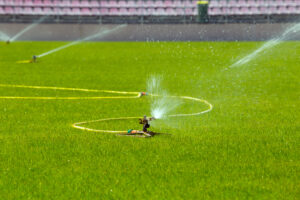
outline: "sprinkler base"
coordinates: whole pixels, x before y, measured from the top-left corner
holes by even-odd
[[[143,137],[151,137],[155,135],[155,133],[150,131],[144,132],[145,131],[135,130],[130,129],[126,132],[128,133],[123,134],[119,134],[119,135],[128,136]]]

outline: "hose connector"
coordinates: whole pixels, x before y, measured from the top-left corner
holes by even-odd
[[[149,95],[148,94],[147,92],[140,92],[140,96],[139,94],[140,97],[145,96]]]

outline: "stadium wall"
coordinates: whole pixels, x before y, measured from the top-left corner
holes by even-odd
[[[254,41],[267,40],[279,34],[293,24],[285,23],[277,23],[273,24],[194,24],[189,24],[185,25],[179,24],[161,25],[163,24],[149,25],[129,25],[123,29],[99,39],[94,39],[101,41]],[[70,41],[79,39],[98,32],[102,28],[111,28],[117,25],[76,24],[41,24],[24,34],[20,39],[26,41]],[[25,28],[29,24],[20,24],[2,23],[0,26],[0,30],[10,36],[12,36]],[[291,39],[295,40],[300,40],[300,35],[299,35]]]

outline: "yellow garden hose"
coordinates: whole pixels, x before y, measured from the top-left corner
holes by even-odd
[[[21,88],[35,89],[52,90],[73,91],[77,91],[91,93],[105,93],[116,94],[131,95],[129,96],[104,96],[106,97],[97,96],[89,97],[91,96],[83,97],[40,97],[18,96],[0,96],[0,99],[13,99],[42,100],[81,100],[104,99],[127,99],[140,98],[146,94],[143,92],[129,92],[123,91],[101,90],[90,89],[72,88],[59,87],[43,86],[38,86],[18,85],[0,84],[0,87]],[[122,117],[118,118],[107,118],[95,120],[79,122],[72,123],[72,127],[77,129],[94,132],[126,134],[128,131],[94,129],[86,127],[84,125],[96,122],[110,121],[115,120],[125,120],[143,118],[141,117]],[[166,117],[174,117],[193,116],[200,115],[209,112],[213,109],[213,105],[207,101],[203,99],[193,97],[183,96],[167,96],[173,98],[178,98],[195,101],[200,103],[204,103],[208,108],[203,111],[192,113],[185,113],[169,115]],[[159,97],[159,95],[153,94],[147,94],[150,96]]]

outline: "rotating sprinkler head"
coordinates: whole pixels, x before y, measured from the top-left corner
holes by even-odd
[[[147,118],[147,116],[143,116],[145,117],[139,119],[139,124],[143,124],[143,129],[142,131],[130,129],[127,131],[126,135],[132,135],[130,136],[137,135],[142,135],[138,137],[151,137],[155,135],[155,133],[147,130],[147,129],[151,127],[150,126],[149,121],[155,120],[155,118],[153,117]]]
[[[139,124],[143,124],[143,132],[146,132],[147,134],[148,130],[146,129],[150,128],[149,120],[150,121],[152,121],[156,119],[153,117],[147,118],[146,114],[143,118],[139,119]]]
[[[36,62],[37,60],[37,56],[35,55],[33,55],[32,60],[32,62]]]
[[[140,97],[145,96],[149,95],[148,94],[147,92],[140,92],[140,96],[139,94]]]
[[[6,44],[10,44],[10,40],[8,40],[7,39]]]

